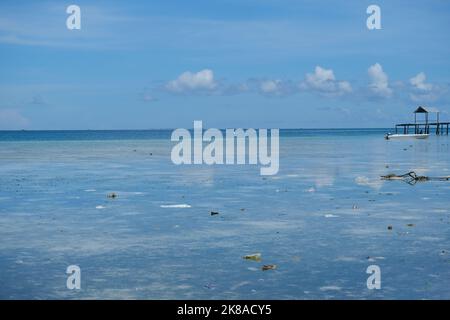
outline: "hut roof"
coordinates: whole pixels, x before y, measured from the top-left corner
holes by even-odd
[[[420,106],[413,112],[416,113],[437,113],[440,111],[437,108],[421,106]]]

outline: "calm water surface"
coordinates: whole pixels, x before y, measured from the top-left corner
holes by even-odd
[[[412,171],[429,176],[450,176],[450,138],[432,136],[427,140],[387,141],[383,139],[384,130],[287,130],[280,134],[280,172],[275,176],[265,177],[259,176],[259,166],[175,166],[170,159],[170,130],[154,131],[47,131],[0,132],[0,299],[110,299],[298,299],[327,298],[359,299],[450,298],[450,182],[431,181],[410,185],[401,181],[381,181],[380,175]],[[81,291],[71,291],[66,288],[66,267],[75,264],[81,267]],[[381,290],[368,290],[366,268],[374,263],[382,269],[382,286]],[[262,262],[244,260],[241,256],[261,252]],[[276,264],[276,270],[261,271],[263,264]],[[115,200],[106,197],[111,191],[119,194]],[[218,215],[211,216],[209,211],[218,211]]]

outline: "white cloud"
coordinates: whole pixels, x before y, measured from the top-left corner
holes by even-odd
[[[371,82],[369,86],[370,90],[376,95],[382,97],[390,97],[392,94],[392,90],[389,86],[388,75],[383,71],[382,66],[378,63],[377,63],[369,67],[368,72]]]
[[[307,73],[305,81],[300,84],[300,89],[311,89],[319,92],[326,95],[341,95],[352,92],[352,88],[349,82],[345,81],[337,81],[335,77],[334,73],[332,69],[325,69],[319,66],[316,66],[314,73]]]
[[[279,92],[279,87],[280,81],[278,80],[266,80],[268,81],[263,81],[260,86],[261,91],[264,93],[276,93],[278,90]]]
[[[176,92],[203,91],[210,91],[216,88],[217,84],[214,79],[214,75],[212,70],[208,69],[204,69],[196,73],[193,73],[189,71],[183,73],[176,79],[169,82],[166,87],[169,91]]]
[[[412,91],[410,94],[410,99],[415,102],[421,103],[430,102],[437,100],[442,90],[438,87],[426,82],[426,77],[425,73],[421,72],[410,79],[409,82],[411,86]]]
[[[345,81],[342,81],[338,82],[338,87],[340,92],[344,93],[348,93],[352,91],[352,88],[349,82]]]
[[[288,95],[293,93],[295,89],[292,84],[291,81],[273,80],[263,80],[263,81],[259,83],[259,87],[258,90],[261,94],[269,96],[283,96]]]
[[[432,89],[434,87],[430,84],[425,83],[426,79],[426,77],[425,73],[421,72],[414,77],[413,77],[409,80],[411,85],[417,89],[425,91],[428,91]]]
[[[348,97],[350,93],[355,92],[357,97],[362,94],[368,98],[373,97],[390,98],[396,91],[398,97],[408,97],[414,101],[420,102],[434,101],[440,97],[448,91],[448,86],[427,83],[426,75],[422,72],[407,81],[390,82],[388,76],[378,62],[367,69],[370,80],[368,87],[354,87],[347,81],[338,80],[332,69],[327,69],[317,65],[313,72],[306,74],[304,80],[299,83],[298,80],[270,78],[250,78],[243,82],[228,82],[224,80],[217,81],[212,70],[206,69],[196,72],[186,71],[173,80],[168,82],[164,86],[165,90],[175,93],[191,93],[220,95],[259,94],[268,97],[283,97],[296,94],[300,92],[312,92],[329,98]],[[150,91],[146,91],[143,96],[143,101],[156,101]]]
[[[7,130],[13,130],[22,129],[28,126],[29,125],[29,121],[25,116],[21,115],[19,111],[12,109],[0,109],[0,129]]]

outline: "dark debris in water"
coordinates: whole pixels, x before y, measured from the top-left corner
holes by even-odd
[[[261,271],[274,270],[277,268],[277,265],[271,264],[267,265],[263,265],[261,269],[263,270]]]
[[[417,182],[432,181],[450,181],[450,176],[434,177],[422,176],[418,175],[413,171],[411,171],[405,174],[399,175],[397,175],[392,173],[385,175],[381,176],[382,181],[383,180],[400,180],[412,185],[416,184]]]

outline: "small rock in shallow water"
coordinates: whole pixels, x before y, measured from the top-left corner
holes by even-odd
[[[278,267],[275,265],[265,265],[263,266],[262,267],[262,271],[273,270],[274,270]]]

